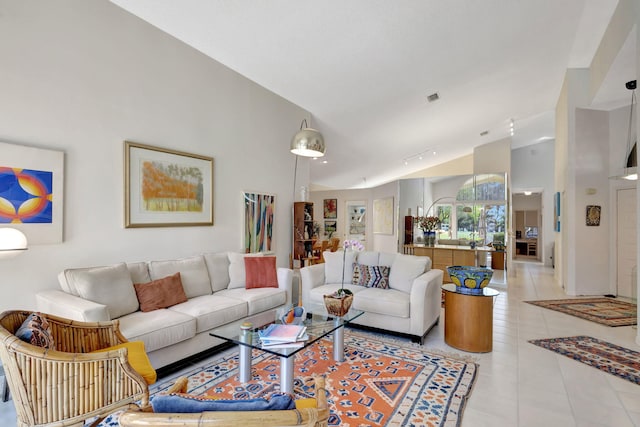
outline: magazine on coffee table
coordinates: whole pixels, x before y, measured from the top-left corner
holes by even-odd
[[[300,325],[278,324],[271,324],[265,329],[258,331],[259,337],[263,346],[268,345],[272,345],[286,343],[295,343],[299,341],[304,341],[304,337],[309,338],[306,334],[306,326]]]

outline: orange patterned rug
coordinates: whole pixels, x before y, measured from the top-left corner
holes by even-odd
[[[313,376],[319,374],[326,376],[331,413],[329,425],[342,426],[389,426],[393,425],[448,426],[460,426],[464,407],[476,377],[478,366],[473,362],[461,360],[453,356],[432,352],[413,344],[401,342],[378,335],[347,329],[345,333],[346,360],[341,363],[333,362],[331,339],[324,339],[297,354],[296,358],[294,391],[297,397],[310,397],[314,395]],[[210,363],[189,373],[189,392],[231,398],[245,398],[261,396],[279,390],[280,359],[259,351],[254,351],[253,380],[243,385],[237,381],[238,366],[237,351]],[[159,392],[170,386],[172,381],[168,380],[151,391]]]

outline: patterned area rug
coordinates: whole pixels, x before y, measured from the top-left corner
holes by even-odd
[[[558,338],[549,339],[531,340],[528,342],[566,356],[572,359],[583,363],[636,384],[640,384],[640,353],[626,348],[622,347],[588,336],[576,336],[572,337]]]
[[[614,327],[619,326],[628,326],[637,324],[637,306],[631,303],[612,298],[601,297],[599,298],[588,298],[568,299],[550,300],[524,301],[530,304],[561,312],[608,326]]]
[[[394,426],[398,425],[429,426],[457,426],[461,424],[462,413],[476,377],[478,367],[474,362],[462,360],[456,356],[446,355],[426,350],[413,344],[384,339],[378,335],[346,329],[345,334],[346,361],[339,363],[333,361],[332,341],[328,339],[321,340],[296,355],[294,391],[297,397],[314,397],[313,376],[317,374],[325,374],[331,413],[329,421],[330,426]],[[227,398],[247,398],[265,395],[279,390],[280,363],[278,358],[259,351],[254,351],[253,378],[249,383],[241,384],[237,382],[238,367],[237,350],[189,373],[189,393],[214,395]],[[167,380],[152,388],[152,393],[161,392],[173,384],[173,380]],[[117,417],[112,417],[101,425],[117,425]]]

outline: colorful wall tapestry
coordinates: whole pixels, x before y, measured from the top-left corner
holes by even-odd
[[[250,193],[244,192],[244,245],[246,253],[265,252],[269,252],[273,251],[273,234],[275,203],[275,196],[267,194]]]

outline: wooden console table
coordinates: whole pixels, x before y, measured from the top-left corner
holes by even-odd
[[[444,270],[443,281],[447,283],[451,282],[450,278],[447,272],[447,266],[457,265],[470,266],[477,266],[477,256],[478,252],[486,252],[493,251],[493,248],[484,246],[482,247],[477,247],[473,249],[468,246],[448,245],[436,245],[432,247],[423,245],[405,245],[405,253],[409,252],[414,255],[430,257],[432,264],[432,268]]]

